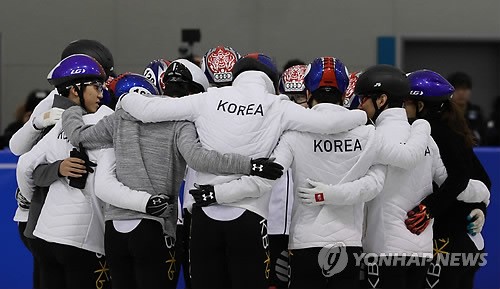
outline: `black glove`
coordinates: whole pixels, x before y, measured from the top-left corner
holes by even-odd
[[[165,218],[169,216],[172,213],[173,207],[169,196],[162,194],[157,195],[151,196],[146,205],[146,213],[147,213],[154,216]]]
[[[30,204],[31,204],[21,193],[18,187],[16,190],[16,195],[15,195],[18,206],[23,209],[27,210],[30,208]]]
[[[195,201],[195,205],[202,207],[204,207],[213,204],[217,202],[215,194],[214,186],[210,185],[199,185],[195,183],[195,185],[194,183],[195,189],[191,189],[189,192],[193,197]]]
[[[96,167],[94,166],[98,165],[90,161],[85,149],[82,145],[81,143],[79,144],[80,150],[79,152],[75,147],[70,153],[70,157],[78,158],[84,161],[86,167],[87,173],[83,174],[82,176],[78,178],[72,177],[68,177],[69,181],[69,185],[72,187],[80,189],[84,189],[89,172],[93,174],[94,170],[92,167]]]
[[[279,164],[274,162],[274,158],[271,159],[267,158],[260,158],[258,159],[252,159],[251,164],[252,165],[250,175],[253,175],[272,180],[276,180],[282,176],[284,168]]]

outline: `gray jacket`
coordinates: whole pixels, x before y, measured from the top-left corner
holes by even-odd
[[[138,121],[121,109],[99,121],[95,126],[84,125],[82,118],[83,109],[76,107],[65,111],[62,118],[63,129],[72,144],[76,146],[81,142],[87,149],[96,149],[114,146],[116,158],[116,173],[118,180],[131,189],[145,191],[152,195],[163,194],[169,195],[177,202],[179,190],[186,168],[186,163],[195,170],[217,174],[249,174],[251,158],[235,154],[223,154],[202,148],[197,136],[194,124],[190,122],[169,122],[149,124],[145,124]],[[105,212],[105,220],[115,220],[138,219],[144,218],[158,221],[164,225],[165,233],[174,237],[177,218],[177,206],[166,219],[159,218],[140,212],[119,208],[110,204]]]

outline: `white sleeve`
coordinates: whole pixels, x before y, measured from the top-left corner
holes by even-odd
[[[44,99],[36,106],[29,119],[12,137],[9,143],[9,147],[12,153],[19,156],[31,150],[42,131],[34,128],[33,123],[34,118],[51,109],[53,104],[54,96],[55,92],[53,91]]]
[[[446,168],[439,153],[439,150],[433,139],[431,137],[432,146],[436,148],[434,150],[433,161],[432,166],[433,180],[438,186],[441,186],[445,181],[448,176]],[[432,147],[431,150],[432,152]]]
[[[428,147],[430,135],[430,126],[428,122],[424,120],[416,120],[411,127],[411,132],[410,136],[405,144],[384,142],[379,144],[380,146],[379,154],[377,163],[398,167],[404,169],[412,169],[425,156],[425,152]]]
[[[262,178],[255,176],[243,176],[239,179],[226,183],[215,185],[214,188],[216,194],[217,202],[223,204],[236,202],[248,197],[257,198],[267,193],[271,193],[273,185],[277,181]],[[282,135],[279,143],[273,152],[272,157],[276,158],[275,162],[283,166],[285,172],[289,169],[293,161],[293,155],[290,143],[287,139],[291,138],[293,132],[287,132]]]
[[[192,212],[192,207],[195,201],[193,197],[190,193],[189,195],[189,190],[194,188],[194,184],[196,181],[196,171],[188,167],[187,168],[185,178],[185,182],[183,196],[183,208],[186,208],[191,214]]]
[[[325,134],[333,134],[343,132],[357,127],[366,124],[367,120],[367,116],[365,112],[361,110],[352,110],[329,112],[322,112],[305,108],[290,101],[282,100],[279,105],[283,108],[282,125],[283,131],[289,130]]]
[[[149,97],[136,93],[128,93],[121,98],[121,107],[135,118],[145,123],[169,121],[178,121],[185,120],[194,122],[199,114],[198,108],[203,107],[203,103],[206,96],[202,93],[177,98],[167,97]]]
[[[484,183],[478,180],[470,179],[467,188],[461,193],[457,196],[457,200],[469,203],[475,203],[484,202],[488,207],[490,200],[490,192]]]
[[[330,185],[328,190],[323,193],[328,194],[324,199],[328,199],[328,203],[335,205],[352,205],[367,202],[376,197],[382,190],[384,185],[387,167],[383,165],[373,165],[363,177],[353,181],[336,185]]]
[[[134,190],[126,186],[117,180],[115,171],[116,163],[114,149],[111,148],[107,149],[102,149],[100,152],[100,157],[98,160],[98,164],[95,171],[95,194],[103,201],[117,207],[145,213],[146,205],[151,195],[146,192]]]
[[[60,131],[61,122],[58,122],[54,128],[46,135],[29,151],[21,156],[18,161],[16,171],[16,177],[21,194],[27,199],[31,201],[35,187],[36,187],[33,177],[34,170],[41,164],[48,162],[46,152],[50,149],[56,146],[55,141],[57,141],[56,135],[57,131]]]

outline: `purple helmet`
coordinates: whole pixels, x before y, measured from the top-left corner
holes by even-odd
[[[242,56],[232,48],[227,46],[217,46],[217,47],[210,49],[203,57],[201,66],[203,71],[208,79],[209,83],[215,85],[227,85],[231,83],[233,79],[233,75],[232,71],[235,64]]]
[[[316,59],[310,64],[309,64],[307,69],[305,79],[304,79],[306,88],[310,91],[313,92],[319,88],[324,88],[333,87],[339,90],[341,94],[344,94],[349,84],[349,78],[347,69],[340,60],[332,57],[321,57]]]
[[[443,77],[439,74],[433,71],[429,70],[419,70],[409,74],[408,79],[410,83],[411,90],[410,91],[410,98],[412,99],[425,101],[438,102],[442,102],[451,98],[451,97],[454,92],[454,87]]]
[[[67,57],[60,61],[48,74],[47,79],[50,84],[56,87],[63,86],[63,85],[68,86],[72,84],[79,83],[86,81],[97,81],[104,82],[106,78],[106,75],[102,66],[92,57],[82,54],[75,54]]]
[[[148,80],[156,86],[156,88],[160,94],[163,94],[163,91],[165,87],[164,81],[163,80],[165,72],[170,64],[171,62],[167,60],[162,59],[158,59],[153,61],[145,68],[144,75]]]
[[[306,94],[306,89],[304,84],[304,80],[305,74],[307,67],[307,65],[295,65],[285,70],[281,76],[279,83],[279,89],[280,93],[287,94],[291,93],[296,94]]]
[[[115,97],[119,97],[124,94],[131,92],[135,92],[140,94],[149,95],[158,95],[159,93],[155,86],[144,76],[142,75],[131,73],[124,73],[113,79],[109,85],[109,89],[114,93]]]

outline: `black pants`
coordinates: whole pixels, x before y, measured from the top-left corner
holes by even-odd
[[[24,233],[26,226],[27,222],[19,222],[18,225],[18,229],[20,238],[23,243],[28,250],[29,250],[33,257],[33,288],[36,289],[40,288],[40,275],[38,262],[36,258],[35,258],[31,248],[29,239],[25,236],[24,237]]]
[[[269,235],[270,247],[271,262],[270,271],[270,285],[278,289],[283,289],[288,288],[289,278],[289,258],[288,245],[289,235]]]
[[[365,275],[367,278],[367,284],[368,288],[424,288],[425,276],[430,263],[429,258],[405,256],[407,257],[400,257],[384,258],[380,257],[371,261],[369,257],[366,261],[368,263],[365,267]],[[393,258],[397,258],[394,261]]]
[[[168,237],[164,237],[162,225],[158,222],[153,220],[142,219],[138,226],[129,233],[120,233],[115,229],[112,221],[106,221],[105,228],[105,248],[111,271],[113,278],[113,288],[175,288],[174,279],[176,267],[176,263],[174,247],[174,240]]]
[[[183,238],[185,233],[185,225],[177,225],[176,232],[176,237],[175,242],[172,237],[167,237],[166,242],[168,250],[168,261],[167,259],[168,266],[168,270],[167,272],[170,285],[178,284],[179,278],[184,278],[187,274],[184,269],[184,275],[180,277],[181,266],[183,266],[186,258],[186,249],[184,244],[189,241]],[[170,287],[175,289],[176,287]]]
[[[310,289],[323,288],[360,288],[360,264],[356,264],[356,258],[354,258],[354,254],[360,255],[362,251],[361,247],[343,247],[345,253],[321,255],[324,257],[319,257],[322,248],[312,248],[293,250],[290,251],[290,288],[306,288]],[[342,269],[343,265],[346,268]]]
[[[480,261],[473,264],[467,264],[467,261],[463,259],[462,253],[466,253],[470,254],[469,257],[478,258],[475,260],[481,260],[480,256],[484,251],[478,251],[473,243],[468,236],[464,234],[463,236],[438,239],[434,239],[434,258],[427,272],[425,283],[425,288],[473,288],[475,274],[479,268]],[[455,262],[451,261],[450,253],[459,253]],[[450,266],[451,262],[461,264],[458,266]]]
[[[192,219],[191,213],[189,213],[187,209],[184,209],[184,220],[182,230],[178,232],[178,237],[181,241],[181,244],[178,245],[182,247],[182,254],[181,261],[183,269],[183,275],[185,283],[185,289],[192,289],[191,283],[190,270],[190,249],[189,251],[191,232],[191,217]]]
[[[30,244],[34,251],[39,261],[40,269],[40,288],[46,289],[61,288],[93,288],[97,289],[110,288],[110,276],[106,261],[104,256],[85,250],[71,246],[48,242],[41,239],[30,239]]]
[[[193,288],[269,288],[270,264],[269,241],[267,233],[267,223],[264,218],[248,210],[235,220],[229,221],[219,221],[212,219],[205,214],[201,208],[194,206],[192,215],[190,252],[191,268],[191,279]]]

